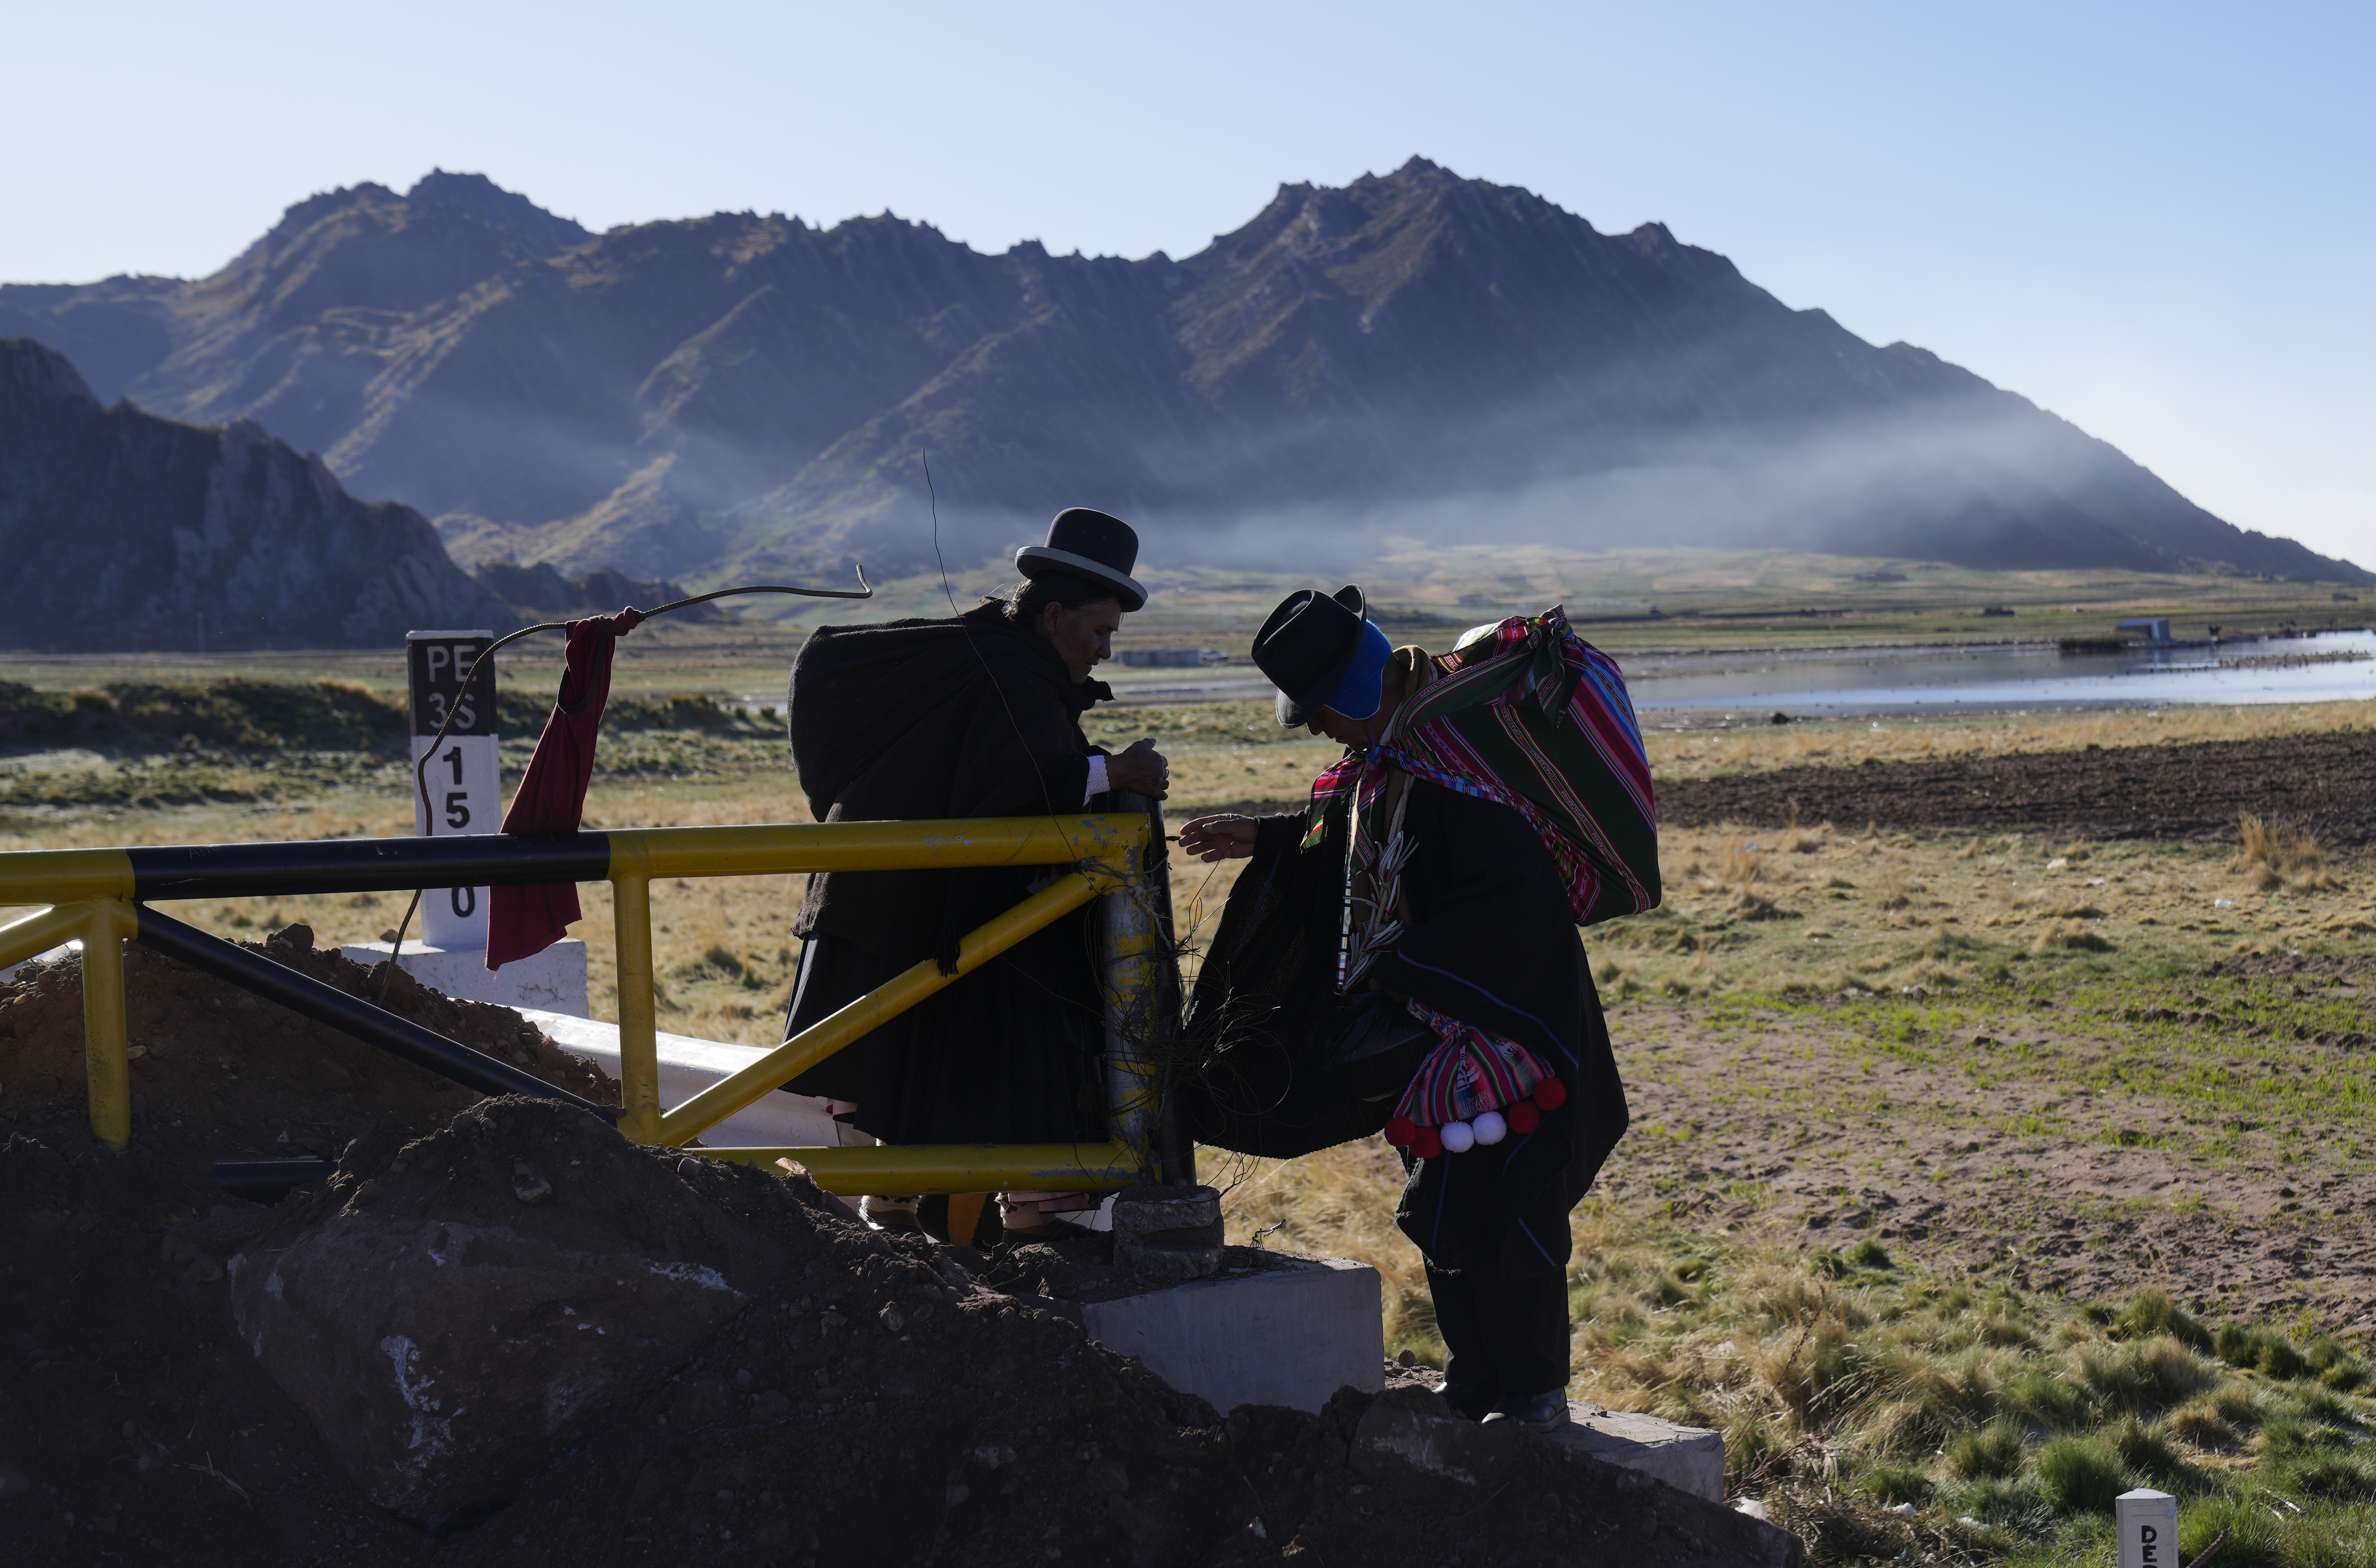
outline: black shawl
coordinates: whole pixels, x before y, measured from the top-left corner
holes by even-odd
[[[956,618],[820,629],[804,645],[792,668],[788,712],[792,756],[813,815],[818,822],[911,820],[1080,812],[1091,750],[1078,725],[1079,715],[1111,693],[1100,682],[1075,683],[1047,640],[1006,621],[998,607],[987,606]],[[812,874],[794,934],[831,936],[899,964],[934,956],[954,964],[956,939],[1018,898],[1039,867],[1009,871],[906,871]]]
[[[1518,1277],[1564,1266],[1570,1248],[1566,1220],[1628,1125],[1623,1090],[1580,939],[1554,866],[1523,818],[1507,807],[1414,779],[1403,825],[1415,845],[1403,878],[1412,918],[1394,954],[1373,971],[1380,986],[1526,1045],[1559,1075],[1570,1098],[1532,1133],[1464,1153],[1415,1161],[1396,1215],[1401,1228],[1434,1264]],[[1284,1158],[1377,1132],[1393,1107],[1390,1100],[1363,1105],[1334,1091],[1319,1067],[1339,1017],[1332,986],[1343,899],[1345,802],[1330,806],[1327,839],[1308,852],[1294,848],[1303,819],[1276,818],[1261,826],[1255,856],[1235,885],[1191,1005],[1188,1037],[1204,1053],[1197,1078],[1178,1093],[1183,1120],[1200,1140],[1243,1152]]]
[[[1077,716],[1110,693],[1098,682],[1076,685],[1051,647],[988,607],[957,618],[820,630],[804,647],[792,671],[790,720],[794,760],[813,813],[820,821],[908,820],[1081,812],[1090,754]],[[1104,1137],[1099,1073],[1102,1029],[1093,905],[1072,912],[784,1086],[792,1092],[855,1102],[860,1130],[896,1143],[1063,1142]],[[958,870],[814,873],[794,931],[806,941],[787,1024],[788,1038],[928,956],[953,968],[959,939],[1064,867],[1019,866]]]

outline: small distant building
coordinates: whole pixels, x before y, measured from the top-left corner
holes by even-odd
[[[2165,645],[2172,642],[2170,617],[2144,617],[2128,619],[2118,624],[2117,631],[2143,631],[2151,644]]]
[[[1218,650],[1189,647],[1185,648],[1135,648],[1122,650],[1117,657],[1122,664],[1132,667],[1192,668],[1225,661],[1227,655]]]

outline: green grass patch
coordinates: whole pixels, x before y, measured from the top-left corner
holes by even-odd
[[[2376,1562],[2365,1527],[2376,1515],[2376,1402],[2349,1383],[2365,1363],[2339,1338],[2300,1339],[2274,1323],[2206,1324],[2199,1312],[2158,1289],[2113,1304],[2079,1302],[2005,1286],[1981,1287],[1896,1264],[1875,1241],[1841,1253],[1780,1251],[1587,1204],[1574,1276],[1579,1396],[1725,1431],[1732,1492],[1758,1498],[1825,1563],[1918,1561],[2073,1565],[2107,1562],[2113,1499],[2138,1485],[2178,1495],[2190,1553],[2219,1533],[2203,1521],[2251,1522],[2231,1537],[2239,1561],[2299,1565]]]

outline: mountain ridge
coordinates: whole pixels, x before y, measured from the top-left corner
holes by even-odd
[[[84,342],[100,383],[180,419],[259,418],[364,493],[404,496],[463,554],[715,581],[733,572],[920,567],[932,558],[931,508],[918,453],[932,453],[944,544],[966,559],[1011,548],[1063,504],[1106,505],[1188,553],[1348,552],[1388,532],[1769,544],[2004,565],[2195,569],[2376,582],[2362,569],[2223,522],[2085,432],[1921,348],[1865,343],[1819,308],[1787,308],[1719,255],[1683,244],[1658,222],[1610,235],[1539,196],[1413,160],[1339,187],[1284,184],[1249,222],[1186,259],[1054,256],[1034,241],[990,256],[888,212],[822,227],[776,214],[726,213],[588,232],[479,176],[432,172],[402,196],[374,184],[313,196],[210,279],[0,287],[0,331]]]

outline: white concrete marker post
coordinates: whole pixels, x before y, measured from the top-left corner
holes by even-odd
[[[418,834],[443,837],[497,833],[503,812],[498,763],[494,661],[489,659],[466,692],[462,683],[472,663],[493,638],[490,631],[411,631],[407,637],[412,739],[410,755],[416,769],[451,712],[456,720],[425,771],[428,797],[425,808],[418,787],[408,778]],[[487,888],[424,889],[422,899],[421,941],[438,949],[483,949],[487,943]]]
[[[2118,1568],[2180,1568],[2178,1528],[2177,1501],[2172,1495],[2150,1489],[2138,1489],[2121,1495],[2117,1500]]]
[[[493,660],[490,659],[465,691],[464,678],[493,636],[487,631],[417,631],[407,634],[412,760],[418,766],[450,712],[456,721],[426,766],[427,808],[412,774],[403,783],[412,800],[417,833],[438,837],[497,834],[505,808],[500,790]],[[467,887],[422,891],[418,931],[408,931],[398,964],[415,979],[452,997],[581,1016],[587,1012],[587,959],[583,941],[566,937],[529,958],[506,964],[499,974],[485,970],[489,889]],[[347,944],[345,956],[368,966],[391,956],[388,943]]]

